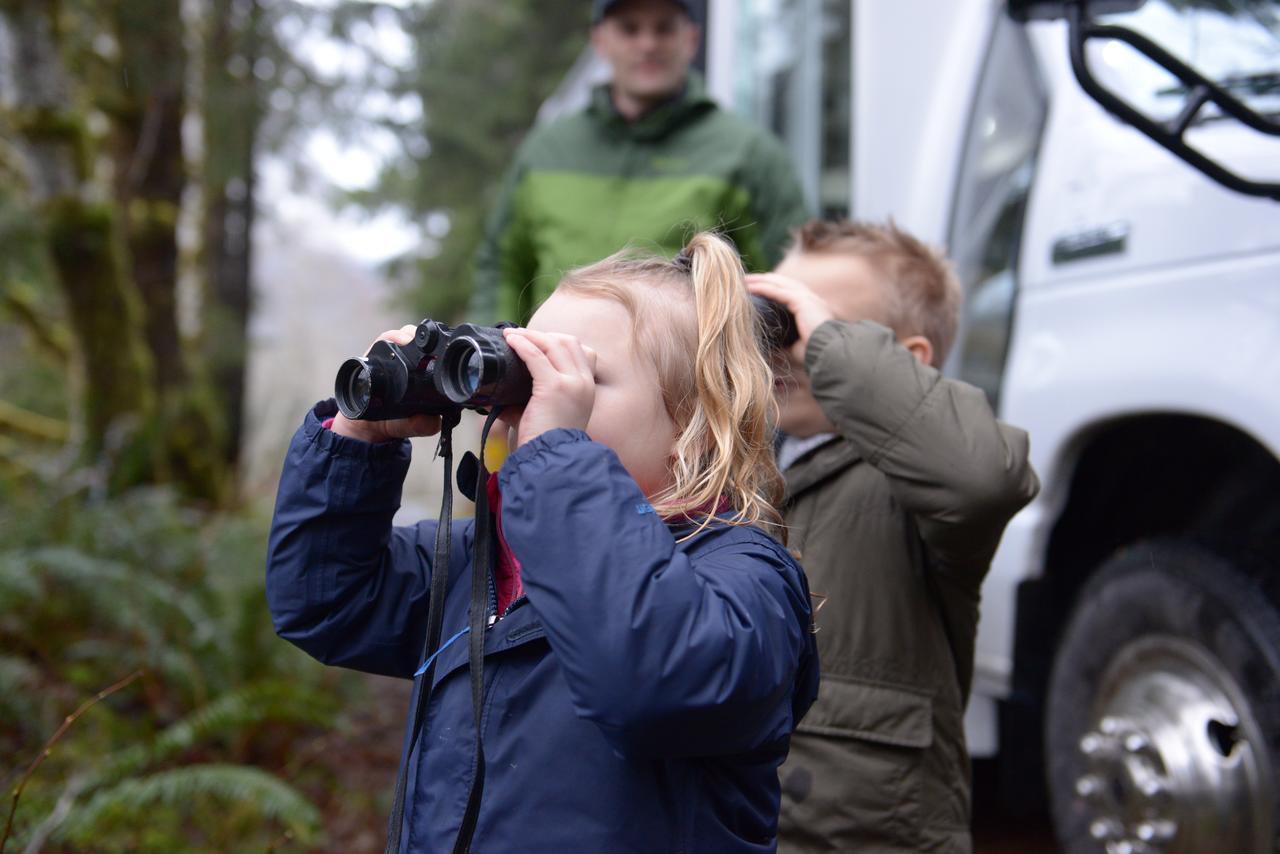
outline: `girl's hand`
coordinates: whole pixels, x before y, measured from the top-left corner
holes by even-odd
[[[594,406],[596,353],[574,337],[566,334],[539,332],[527,329],[508,328],[503,330],[507,343],[526,365],[533,380],[531,398],[522,410],[503,420],[516,429],[514,446],[518,447],[542,433],[555,428],[586,429]]]
[[[366,442],[377,443],[413,437],[434,435],[442,429],[440,416],[415,415],[408,418],[378,421],[351,420],[339,412],[334,418],[331,429],[340,435]],[[397,330],[389,330],[378,336],[377,340],[383,340],[402,345],[412,343],[416,332],[416,325],[406,325]]]
[[[794,347],[799,352],[802,361],[809,337],[815,329],[823,323],[836,317],[832,308],[806,285],[797,279],[773,273],[746,275],[745,280],[749,291],[780,303],[791,312],[795,320],[799,339]]]

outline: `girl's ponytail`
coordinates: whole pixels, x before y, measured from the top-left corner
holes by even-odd
[[[650,500],[661,516],[699,518],[704,528],[722,508],[723,501],[734,511],[729,523],[759,526],[785,541],[778,508],[783,484],[775,462],[772,447],[773,377],[759,339],[758,320],[744,282],[744,271],[738,253],[724,237],[708,232],[696,234],[674,260],[637,256],[626,251],[566,274],[558,287],[570,292],[616,299],[632,316],[635,345],[654,362],[666,410],[679,431],[673,452],[671,485]]]
[[[694,236],[672,263],[690,276],[697,328],[693,370],[692,400],[688,401],[688,417],[676,442],[672,499],[686,513],[718,503],[723,496],[736,511],[734,522],[761,525],[781,537],[780,517],[776,509],[783,487],[772,450],[773,376],[759,343],[758,319],[744,282],[744,270],[738,253],[725,238],[704,231]]]

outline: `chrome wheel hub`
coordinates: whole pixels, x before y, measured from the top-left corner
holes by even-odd
[[[1247,853],[1272,851],[1272,777],[1263,734],[1240,690],[1221,665],[1198,645],[1173,636],[1147,636],[1124,647],[1110,664],[1099,683],[1089,729],[1078,743],[1085,771],[1075,782],[1076,794],[1087,810],[1089,835],[1110,854],[1140,854],[1224,851]]]

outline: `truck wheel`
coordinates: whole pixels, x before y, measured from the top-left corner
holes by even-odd
[[[1224,558],[1191,543],[1151,542],[1126,548],[1109,559],[1083,589],[1059,643],[1046,701],[1046,766],[1056,833],[1066,852],[1124,854],[1230,851],[1246,854],[1275,851],[1280,821],[1277,775],[1280,765],[1280,613],[1253,580]]]

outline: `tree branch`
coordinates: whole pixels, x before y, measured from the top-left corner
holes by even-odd
[[[41,316],[33,288],[28,284],[16,283],[0,294],[0,304],[15,316],[20,323],[29,331],[35,342],[40,348],[60,361],[65,362],[70,360],[69,330],[58,322]]]
[[[32,438],[52,442],[65,442],[70,434],[69,425],[64,421],[31,412],[0,399],[0,432],[16,432]]]
[[[13,821],[20,796],[32,775],[43,762],[51,754],[53,745],[64,735],[75,722],[80,717],[94,705],[109,696],[121,690],[142,676],[143,670],[138,670],[96,694],[85,702],[74,712],[66,717],[61,725],[49,739],[15,786],[11,798],[11,805],[3,833],[0,837],[0,854],[4,851],[12,830]]]

